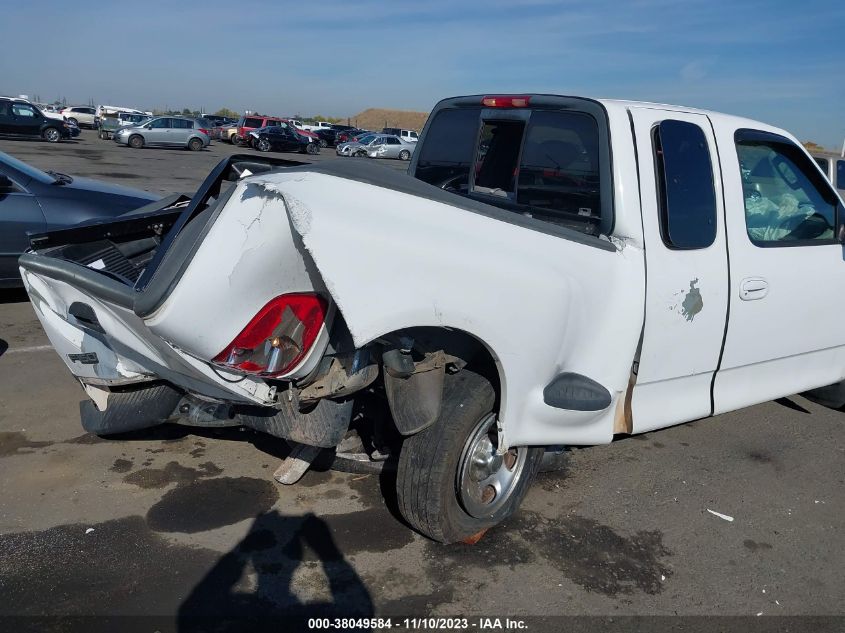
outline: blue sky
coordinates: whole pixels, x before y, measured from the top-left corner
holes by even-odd
[[[755,118],[786,128],[800,138],[839,149],[845,137],[845,3],[841,0],[598,0],[528,1],[476,0],[276,2],[146,2],[132,5],[133,12],[121,15],[121,3],[76,4],[65,1],[5,5],[0,17],[0,94],[39,94],[44,100],[64,96],[70,101],[108,103],[130,106],[252,109],[277,114],[352,115],[367,107],[428,110],[442,97],[483,92],[540,92],[647,100],[708,108]]]

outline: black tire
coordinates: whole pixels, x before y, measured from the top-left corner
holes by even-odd
[[[229,139],[232,145],[234,146],[238,146],[240,142],[240,138],[237,134],[233,134]]]
[[[539,467],[543,453],[543,448],[523,448],[527,453],[522,467],[503,505],[491,515],[480,518],[472,516],[464,509],[458,496],[459,478],[465,446],[482,421],[493,412],[496,396],[491,384],[484,377],[464,369],[456,374],[445,375],[442,406],[439,417],[432,426],[404,440],[400,453],[397,474],[397,491],[400,510],[405,519],[422,534],[440,542],[449,543],[466,540],[507,518],[519,507]]]
[[[255,145],[255,149],[261,152],[268,152],[272,149],[271,144],[268,140],[264,139],[259,139]]]
[[[73,125],[79,127],[79,125],[78,120],[72,117],[70,118],[68,118],[67,121],[68,123]]]
[[[188,148],[192,151],[199,151],[203,149],[203,141],[198,138],[192,138],[188,144]]]
[[[54,127],[48,127],[42,131],[42,138],[46,141],[52,143],[56,143],[60,141],[62,137],[60,130]]]
[[[326,140],[321,138],[319,141],[319,144],[320,148],[327,148],[328,146],[328,144]]]
[[[144,140],[142,136],[136,134],[132,136],[128,139],[128,144],[131,148],[136,149],[140,149],[144,147]]]
[[[410,158],[410,152],[407,150],[402,150],[399,155],[399,159],[403,161],[408,161]]]
[[[319,146],[315,143],[309,143],[306,147],[306,153],[310,155],[315,155],[319,154]]]

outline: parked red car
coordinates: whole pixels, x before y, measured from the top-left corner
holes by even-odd
[[[349,129],[351,130],[346,130],[337,134],[336,139],[336,143],[349,142],[354,142],[358,140],[358,138],[371,133],[371,132],[365,130],[359,129]]]
[[[261,128],[271,126],[277,126],[284,120],[278,117],[259,115],[243,115],[237,125],[237,131],[231,140],[233,145],[239,145],[246,137],[250,131]]]

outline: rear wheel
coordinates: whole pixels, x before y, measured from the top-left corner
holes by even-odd
[[[328,144],[326,140],[321,138],[319,142],[320,148],[327,148],[328,146]]]
[[[404,161],[408,161],[410,158],[410,152],[407,150],[402,150],[399,155],[400,160]]]
[[[400,510],[407,521],[417,530],[433,539],[446,543],[467,540],[508,517],[519,507],[539,467],[543,452],[543,448],[513,447],[502,455],[497,454],[497,419],[494,412],[495,392],[486,378],[467,370],[445,377],[441,413],[432,426],[404,440],[401,450],[397,473],[397,488]]]
[[[132,135],[128,140],[128,145],[134,149],[138,149],[143,148],[144,144],[144,140],[142,136],[138,135]]]
[[[203,141],[198,138],[192,138],[188,144],[188,148],[192,151],[200,151],[203,147]]]
[[[42,134],[42,138],[47,141],[53,143],[57,142],[61,140],[61,132],[57,128],[53,127],[49,127],[44,130]]]
[[[240,142],[240,138],[237,134],[233,134],[230,138],[230,141],[233,146],[237,146]]]

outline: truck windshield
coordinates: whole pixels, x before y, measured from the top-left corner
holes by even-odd
[[[419,179],[444,189],[547,222],[576,229],[589,234],[598,234],[602,213],[599,170],[599,126],[592,115],[570,110],[533,110],[524,117],[516,118],[490,110],[463,107],[443,110],[434,117],[423,141],[415,175]]]

